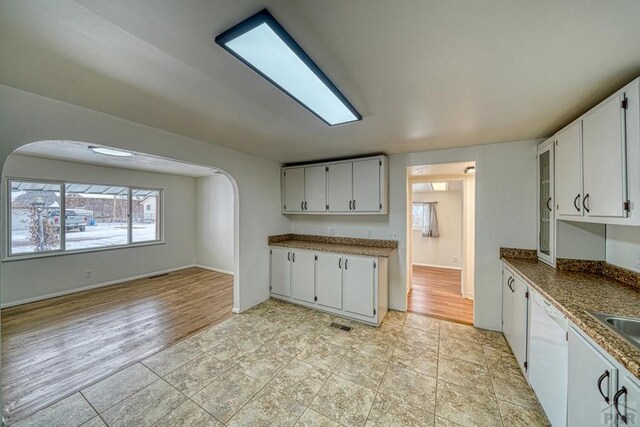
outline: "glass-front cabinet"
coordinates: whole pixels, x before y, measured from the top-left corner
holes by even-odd
[[[538,146],[537,161],[537,172],[538,182],[537,187],[538,199],[537,217],[538,215],[538,237],[537,250],[539,259],[551,265],[555,265],[555,256],[554,252],[555,242],[554,169],[554,140],[551,139],[546,141]]]

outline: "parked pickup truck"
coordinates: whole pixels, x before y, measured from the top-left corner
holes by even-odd
[[[84,215],[78,214],[76,211],[67,209],[65,213],[65,230],[72,230],[76,229],[82,232],[84,232],[89,221],[89,217]],[[52,211],[49,216],[58,231],[60,227],[60,211]]]

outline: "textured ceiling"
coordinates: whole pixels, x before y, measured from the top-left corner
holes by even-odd
[[[226,0],[0,0],[0,6],[0,83],[202,140],[284,162],[302,161],[377,152],[398,153],[542,137],[550,134],[640,73],[640,0],[552,0],[449,0],[304,0]],[[213,36],[266,6],[365,117],[361,122],[335,127],[327,126],[216,45]]]

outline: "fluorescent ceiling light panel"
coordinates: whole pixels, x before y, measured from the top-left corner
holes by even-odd
[[[89,147],[90,150],[96,153],[115,157],[130,157],[134,155],[133,153],[128,152],[109,148],[103,147]]]
[[[214,39],[219,45],[287,94],[330,126],[361,120],[363,118],[329,79],[266,9],[265,9],[219,35]]]
[[[433,190],[434,191],[446,191],[447,189],[447,183],[445,182],[433,182],[435,183],[431,183]]]

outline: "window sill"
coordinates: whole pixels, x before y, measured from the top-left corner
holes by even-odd
[[[53,251],[45,253],[40,253],[36,254],[32,253],[21,255],[6,256],[2,259],[2,263],[9,262],[27,260],[42,258],[66,256],[115,250],[137,248],[149,246],[163,245],[167,243],[163,240],[159,240],[155,241],[143,242],[138,243],[105,247],[65,251]]]

